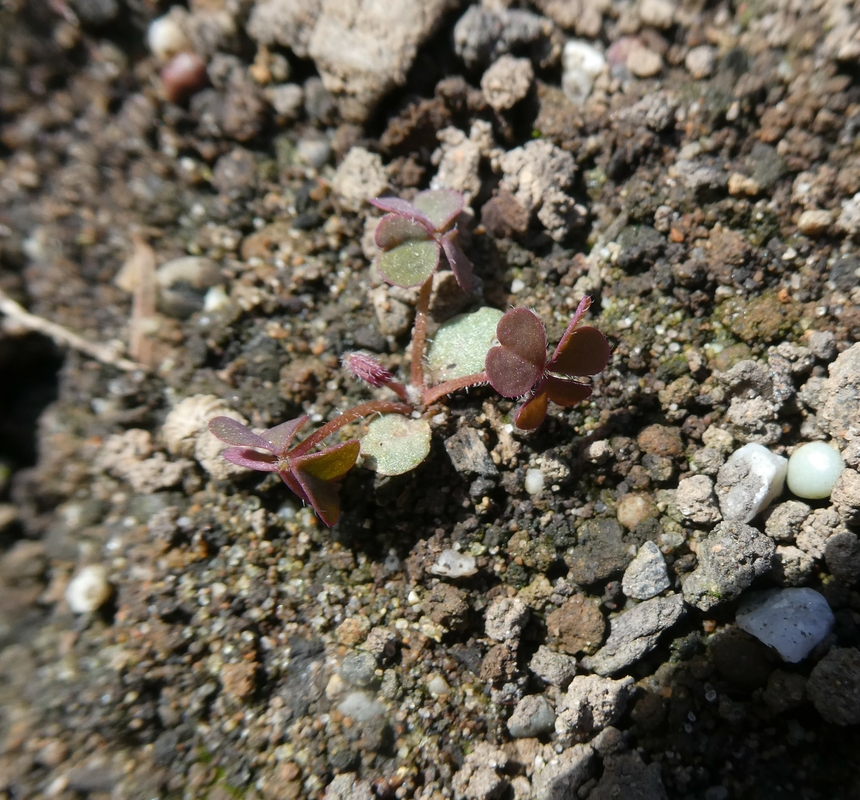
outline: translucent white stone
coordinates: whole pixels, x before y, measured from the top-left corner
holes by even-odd
[[[461,553],[452,549],[444,549],[434,564],[428,566],[428,571],[433,574],[451,578],[468,577],[474,575],[477,571],[476,560],[472,555],[465,553]]]
[[[544,476],[540,469],[533,468],[528,470],[525,477],[525,488],[528,493],[532,495],[536,495],[543,491],[545,483]]]
[[[106,568],[99,564],[84,566],[69,583],[65,593],[66,600],[72,612],[80,614],[93,612],[99,609],[111,597],[113,590],[108,580]]]
[[[720,506],[724,519],[748,522],[772,503],[783,492],[788,460],[771,452],[760,444],[750,443],[734,452],[720,471],[718,478],[718,487],[721,491],[720,498]]]
[[[821,594],[810,588],[785,588],[752,593],[741,603],[736,618],[738,626],[778,652],[785,661],[796,663],[806,658],[813,649],[827,637],[834,625],[834,616],[826,600]]]
[[[821,499],[829,497],[834,486],[844,467],[844,463],[838,451],[830,445],[823,442],[812,442],[799,447],[789,459],[787,480],[790,491],[799,497],[807,499]]]

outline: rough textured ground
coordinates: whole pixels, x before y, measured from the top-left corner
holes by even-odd
[[[860,236],[860,10],[842,0],[699,3],[537,0],[533,3],[404,2],[397,14],[370,0],[194,0],[170,13],[209,74],[181,104],[166,102],[160,60],[146,48],[146,26],[168,8],[151,0],[9,1],[0,10],[0,289],[31,312],[143,365],[127,371],[55,344],[5,317],[0,345],[0,796],[11,798],[589,798],[858,798],[860,703],[860,357],[856,237]],[[384,479],[358,467],[343,482],[343,519],[329,531],[273,477],[229,473],[200,429],[209,416],[231,409],[259,428],[308,412],[316,422],[373,395],[338,367],[342,352],[363,347],[395,370],[405,364],[413,295],[384,287],[371,269],[370,198],[383,191],[407,197],[434,182],[464,191],[475,215],[461,239],[481,281],[479,297],[462,297],[443,276],[433,323],[478,305],[531,307],[556,342],[583,293],[596,300],[588,319],[610,337],[614,355],[588,404],[554,411],[539,432],[524,436],[508,424],[513,404],[483,387],[432,409],[434,440],[429,459],[411,475]],[[816,438],[835,441],[848,465],[834,499],[800,503],[786,491],[768,518],[723,523],[713,486],[729,453],[750,441],[783,455]],[[734,624],[737,605],[752,585],[817,588],[836,615],[834,631],[800,664],[789,664]],[[475,575],[450,579],[430,569],[450,547],[475,557]],[[73,613],[68,586],[82,571],[102,593],[93,612]],[[605,55],[597,71],[562,63],[562,47],[575,37]]]

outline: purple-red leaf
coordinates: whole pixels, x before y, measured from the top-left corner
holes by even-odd
[[[450,231],[442,237],[442,246],[452,271],[458,283],[463,290],[470,293],[474,287],[472,265],[469,259],[461,250],[456,242],[456,231]]]
[[[560,374],[573,376],[594,375],[602,371],[608,363],[611,353],[607,339],[599,330],[593,327],[587,326],[566,333],[548,364],[547,369]]]
[[[282,455],[286,453],[291,443],[299,429],[305,425],[309,420],[309,416],[304,415],[292,420],[289,420],[279,425],[264,431],[262,437],[271,442],[274,449],[272,452]]]
[[[548,398],[546,392],[540,392],[530,398],[520,407],[515,416],[514,422],[517,427],[523,430],[534,430],[542,424],[547,414],[548,402]]]
[[[433,223],[413,204],[403,199],[390,197],[382,197],[370,200],[369,202],[376,207],[384,211],[418,221],[429,230],[433,231]]]
[[[277,457],[269,453],[260,453],[256,451],[240,447],[231,447],[224,450],[222,454],[225,460],[244,468],[261,471],[278,471]]]
[[[238,447],[250,447],[262,449],[271,452],[275,452],[271,443],[267,440],[251,431],[248,427],[234,419],[224,416],[219,416],[210,420],[208,424],[210,432],[223,442]]]
[[[340,502],[337,485],[324,481],[299,469],[295,469],[293,474],[295,479],[300,485],[306,501],[310,504],[323,523],[331,528],[338,521],[340,513]]]
[[[432,231],[419,222],[396,214],[389,214],[381,219],[375,231],[375,242],[380,249],[387,251],[403,244],[414,240],[425,241],[432,238]]]
[[[448,189],[437,189],[420,192],[415,198],[412,205],[428,219],[436,231],[444,231],[464,209],[464,199],[462,194],[454,190]]]
[[[486,370],[489,382],[498,393],[505,397],[518,397],[529,391],[542,377],[546,363],[546,336],[544,326],[536,315],[527,309],[520,309],[509,310],[498,323],[497,330],[498,346],[494,347],[488,352],[486,360]]]

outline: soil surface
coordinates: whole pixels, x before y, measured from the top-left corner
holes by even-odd
[[[860,354],[860,151],[860,11],[845,1],[671,2],[667,0],[408,2],[381,12],[376,2],[193,0],[172,10],[155,0],[9,0],[0,7],[0,292],[0,581],[0,798],[545,798],[860,799]],[[526,434],[511,425],[517,404],[480,385],[423,410],[433,432],[429,457],[411,473],[385,478],[358,464],[342,481],[342,518],[329,530],[273,475],[230,468],[205,422],[226,412],[261,430],[306,413],[315,428],[344,409],[392,393],[364,386],[339,365],[343,353],[360,348],[405,377],[416,291],[386,286],[371,265],[377,211],[366,201],[382,193],[408,198],[433,185],[458,189],[468,200],[459,238],[479,281],[472,297],[460,291],[444,263],[434,279],[430,333],[453,315],[481,307],[534,309],[555,346],[583,295],[594,298],[587,320],[609,338],[613,355],[585,404],[551,410],[539,430]],[[759,443],[781,457],[812,440],[832,441],[846,464],[832,498],[802,500],[785,489],[768,511],[743,520],[724,519],[725,460],[744,443]],[[792,664],[735,623],[739,605],[758,589],[814,588],[833,617],[809,654]],[[168,12],[171,26],[153,35],[152,21]],[[362,436],[363,422],[337,435]]]

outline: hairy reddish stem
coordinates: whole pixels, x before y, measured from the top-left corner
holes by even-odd
[[[326,438],[344,426],[358,419],[374,414],[398,413],[404,415],[410,415],[414,410],[413,406],[389,401],[370,401],[349,409],[316,430],[290,451],[289,456],[301,456],[320,443]]]
[[[447,381],[432,387],[425,389],[423,396],[423,404],[427,406],[435,402],[444,396],[452,393],[460,389],[466,388],[488,382],[487,372],[480,372]]]
[[[416,307],[416,312],[412,344],[411,382],[412,386],[424,392],[424,357],[430,296],[432,287],[432,276],[421,286]]]
[[[385,387],[390,389],[396,393],[404,402],[409,403],[411,402],[409,396],[408,389],[401,383],[395,381],[391,381],[384,384]]]

